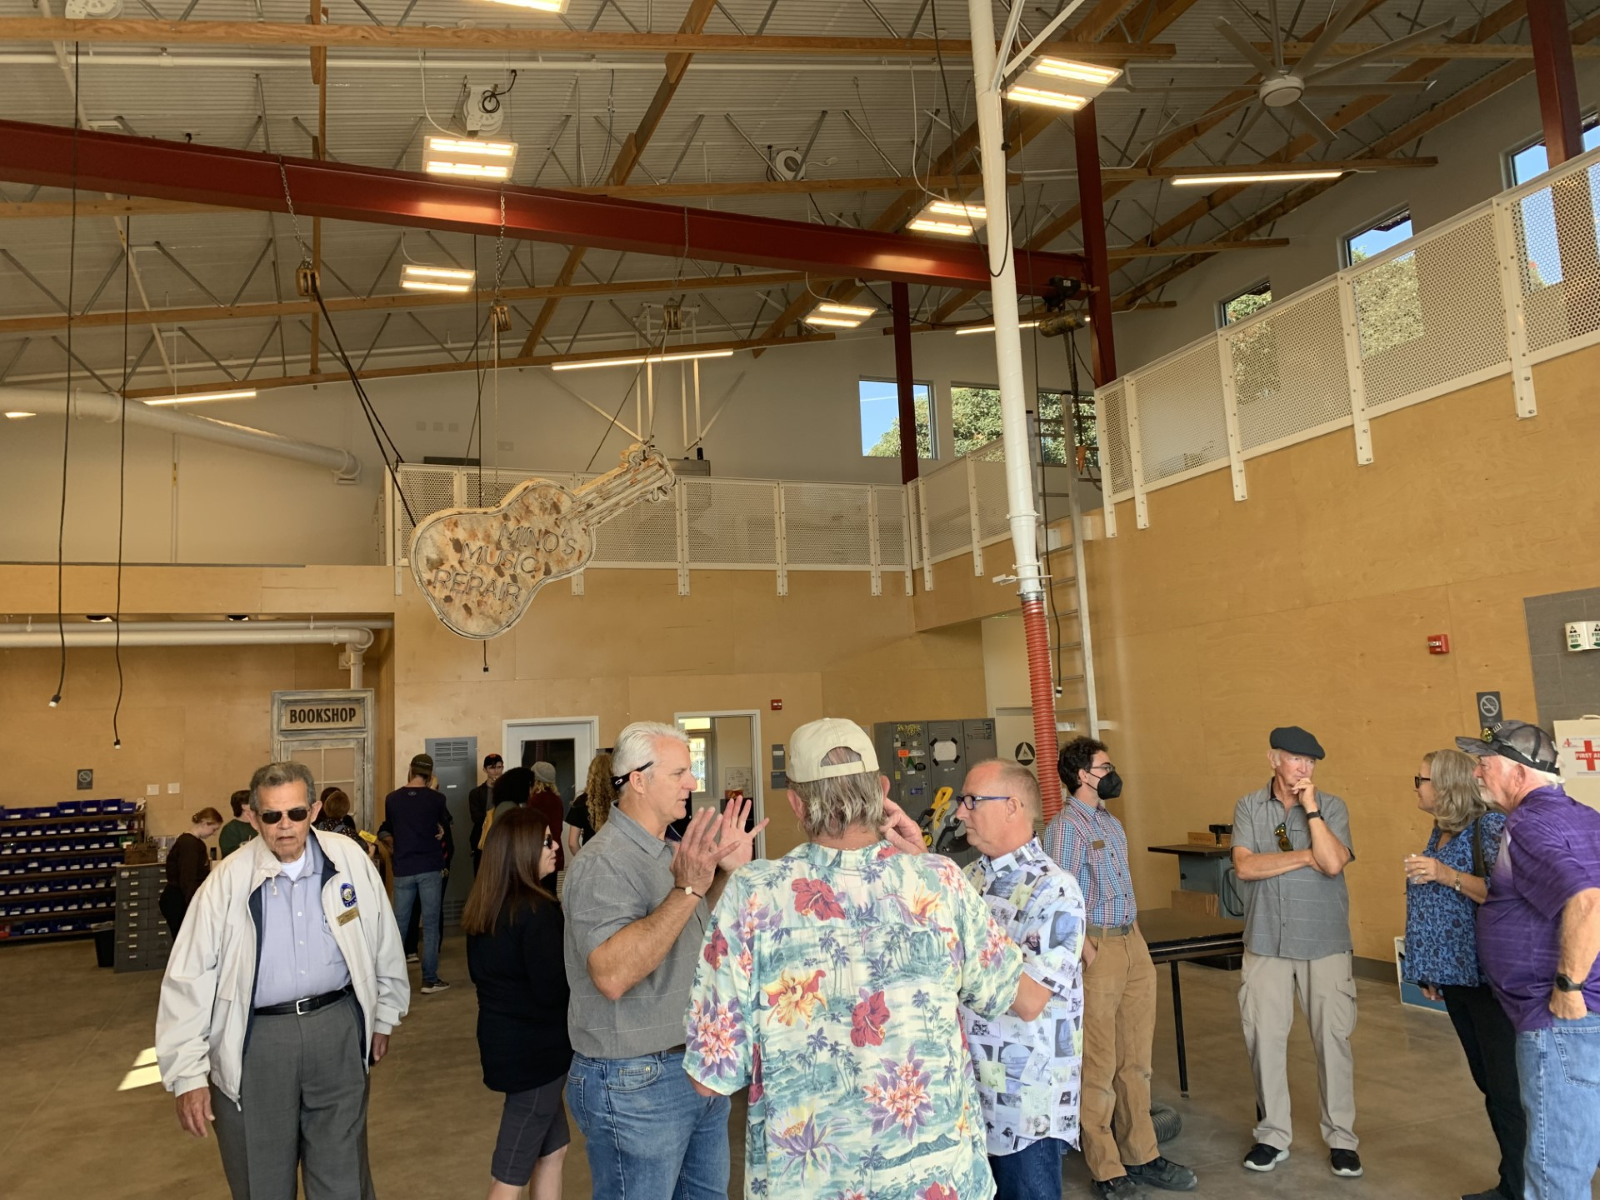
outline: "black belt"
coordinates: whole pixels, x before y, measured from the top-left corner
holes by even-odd
[[[336,1003],[353,993],[353,985],[348,985],[341,989],[325,993],[320,995],[275,1005],[258,1007],[254,1011],[255,1015],[306,1015]]]

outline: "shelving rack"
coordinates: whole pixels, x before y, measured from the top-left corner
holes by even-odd
[[[65,801],[53,806],[7,807],[0,811],[0,943],[87,936],[94,926],[114,920],[117,900],[116,873],[128,844],[143,839],[145,815],[138,803],[117,799]]]

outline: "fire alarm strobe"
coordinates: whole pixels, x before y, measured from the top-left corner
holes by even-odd
[[[1448,634],[1429,635],[1427,640],[1428,652],[1435,655],[1445,655],[1450,653],[1450,640]]]

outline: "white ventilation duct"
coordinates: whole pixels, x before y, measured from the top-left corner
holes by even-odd
[[[305,442],[283,435],[163,407],[152,407],[136,399],[126,402],[126,417],[129,423],[322,467],[333,472],[338,482],[353,483],[360,478],[360,461],[346,450]],[[68,410],[68,399],[61,390],[36,388],[0,388],[0,410],[31,412],[41,414],[62,414]],[[123,415],[123,400],[115,394],[74,391],[69,406],[74,417],[113,423]]]

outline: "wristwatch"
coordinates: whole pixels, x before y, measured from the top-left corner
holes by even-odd
[[[1563,992],[1582,992],[1584,985],[1584,981],[1575,981],[1566,975],[1558,973],[1555,978],[1554,984],[1556,989]]]
[[[1308,811],[1306,815],[1308,821],[1312,819],[1323,819],[1323,816],[1319,810],[1317,811]]]
[[[694,897],[701,899],[705,898],[704,894],[696,891],[690,886],[684,885],[677,890]]]

